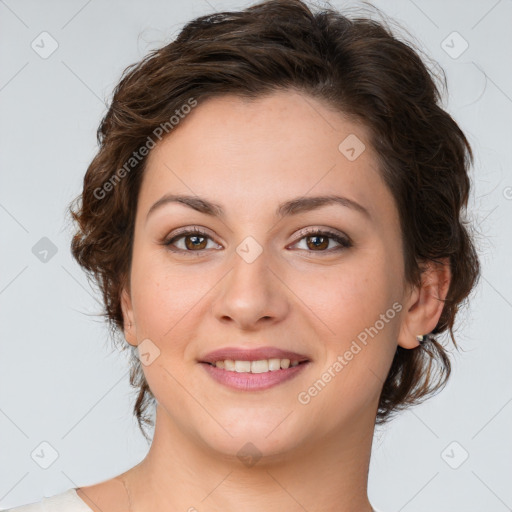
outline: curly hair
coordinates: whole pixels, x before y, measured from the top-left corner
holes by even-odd
[[[398,346],[380,396],[376,424],[383,424],[395,412],[424,400],[445,386],[451,371],[447,350],[436,336],[448,330],[455,348],[454,318],[480,277],[480,266],[469,223],[465,218],[470,186],[468,171],[473,162],[471,146],[456,122],[442,107],[437,79],[446,87],[446,78],[442,70],[442,79],[426,67],[415,45],[399,39],[386,23],[365,17],[349,18],[331,7],[313,10],[300,0],[267,0],[237,12],[221,12],[196,18],[187,23],[172,42],[147,54],[141,61],[125,68],[97,132],[99,148],[85,174],[82,192],[68,208],[78,228],[70,245],[74,257],[102,292],[105,316],[115,342],[124,325],[120,299],[122,287],[129,282],[137,199],[148,153],[140,150],[164,134],[172,136],[171,119],[193,102],[200,105],[205,99],[228,94],[250,99],[281,90],[295,90],[311,96],[366,127],[379,160],[380,171],[396,202],[402,235],[405,280],[420,286],[424,262],[448,258],[452,278],[439,321],[429,337],[430,341],[411,350]],[[139,392],[133,410],[144,436],[144,425],[154,425],[147,412],[150,405],[156,403],[132,346],[130,384]],[[127,347],[121,336],[121,348]]]

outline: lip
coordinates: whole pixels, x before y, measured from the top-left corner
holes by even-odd
[[[305,370],[311,363],[311,361],[305,361],[294,367],[261,373],[257,373],[228,371],[217,367],[205,362],[199,363],[212,379],[225,386],[232,389],[244,391],[260,391],[268,389],[283,383],[295,377]]]
[[[287,350],[283,350],[276,347],[261,347],[253,349],[249,349],[238,347],[224,347],[208,353],[205,355],[200,357],[198,361],[202,363],[213,363],[219,361],[229,360],[252,361],[276,358],[283,359],[290,359],[290,361],[298,361],[299,363],[310,361],[310,359],[306,355]]]

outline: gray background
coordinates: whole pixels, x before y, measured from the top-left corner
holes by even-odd
[[[7,508],[32,502],[77,486],[95,483],[119,474],[140,461],[149,449],[130,413],[135,395],[129,386],[127,358],[111,350],[106,328],[98,315],[101,300],[69,253],[71,230],[64,210],[79,191],[83,175],[96,149],[95,130],[105,110],[105,103],[125,67],[170,39],[191,18],[211,12],[248,6],[254,2],[203,0],[185,2],[157,0],[119,1],[93,0],[52,1],[0,0],[0,222],[1,230],[0,275],[1,354],[0,361],[0,508]],[[444,391],[426,403],[403,414],[375,435],[368,493],[374,506],[385,512],[460,512],[500,512],[512,509],[512,444],[511,435],[512,403],[511,341],[512,287],[510,223],[512,216],[511,144],[512,140],[512,30],[512,0],[444,1],[396,0],[373,3],[402,24],[447,72],[449,92],[444,104],[466,133],[475,152],[471,214],[482,235],[479,242],[484,274],[470,306],[459,315],[458,341],[464,350],[454,354],[454,373]],[[52,451],[40,443],[48,442],[59,456],[47,470],[38,464],[50,464]],[[47,237],[58,251],[41,260],[49,243],[40,239]],[[59,47],[45,59],[40,52],[51,50],[52,40],[42,32],[47,31]],[[46,460],[30,455],[44,451]],[[333,6],[342,7],[345,3],[333,0]],[[466,40],[470,46],[459,56]]]

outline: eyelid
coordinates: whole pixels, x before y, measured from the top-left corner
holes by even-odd
[[[350,237],[339,231],[332,228],[318,227],[309,227],[301,229],[296,233],[296,241],[286,247],[298,245],[304,238],[310,236],[325,236],[333,240],[338,243],[338,247],[332,248],[327,250],[313,251],[302,250],[309,253],[329,254],[352,247],[353,243]],[[171,235],[167,235],[161,243],[174,253],[195,253],[200,254],[208,250],[204,249],[196,251],[187,250],[175,248],[171,248],[173,242],[181,238],[191,235],[200,235],[210,240],[218,245],[220,245],[210,233],[206,229],[199,226],[187,226],[174,231]]]
[[[309,236],[327,236],[335,241],[340,245],[337,247],[332,249],[321,251],[305,251],[311,253],[330,254],[338,250],[347,249],[353,246],[353,243],[350,237],[339,231],[331,228],[317,227],[310,227],[299,230],[296,241],[292,245],[292,246],[297,244],[305,238]]]
[[[350,242],[350,238],[344,233],[333,228],[325,227],[321,227],[315,226],[317,227],[309,227],[300,229],[296,234],[296,236],[301,238],[308,235],[320,233],[330,235],[335,237],[343,238]]]
[[[213,241],[218,245],[221,245],[216,242],[214,238],[206,229],[199,226],[186,226],[188,227],[179,228],[168,235],[162,240],[161,244],[165,246],[170,247],[172,242],[176,240],[190,235],[197,234],[208,238]],[[186,251],[178,249],[169,249],[175,252],[203,252],[201,251]]]

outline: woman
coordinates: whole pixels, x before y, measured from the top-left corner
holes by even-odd
[[[143,461],[123,474],[91,486],[76,488],[15,511],[106,511],[203,510],[372,512],[366,489],[374,427],[440,390],[450,375],[450,360],[436,336],[452,330],[457,310],[478,281],[479,261],[464,218],[470,187],[468,168],[473,158],[468,141],[451,116],[439,106],[439,89],[417,53],[380,23],[366,19],[351,20],[332,9],[314,13],[300,0],[271,0],[239,11],[204,16],[188,23],[175,40],[126,70],[98,131],[100,149],[86,172],[82,194],[70,210],[79,228],[71,244],[74,257],[101,285],[108,320],[132,353],[131,384],[140,390],[134,411],[145,436],[152,404],[156,415],[151,448]]]

